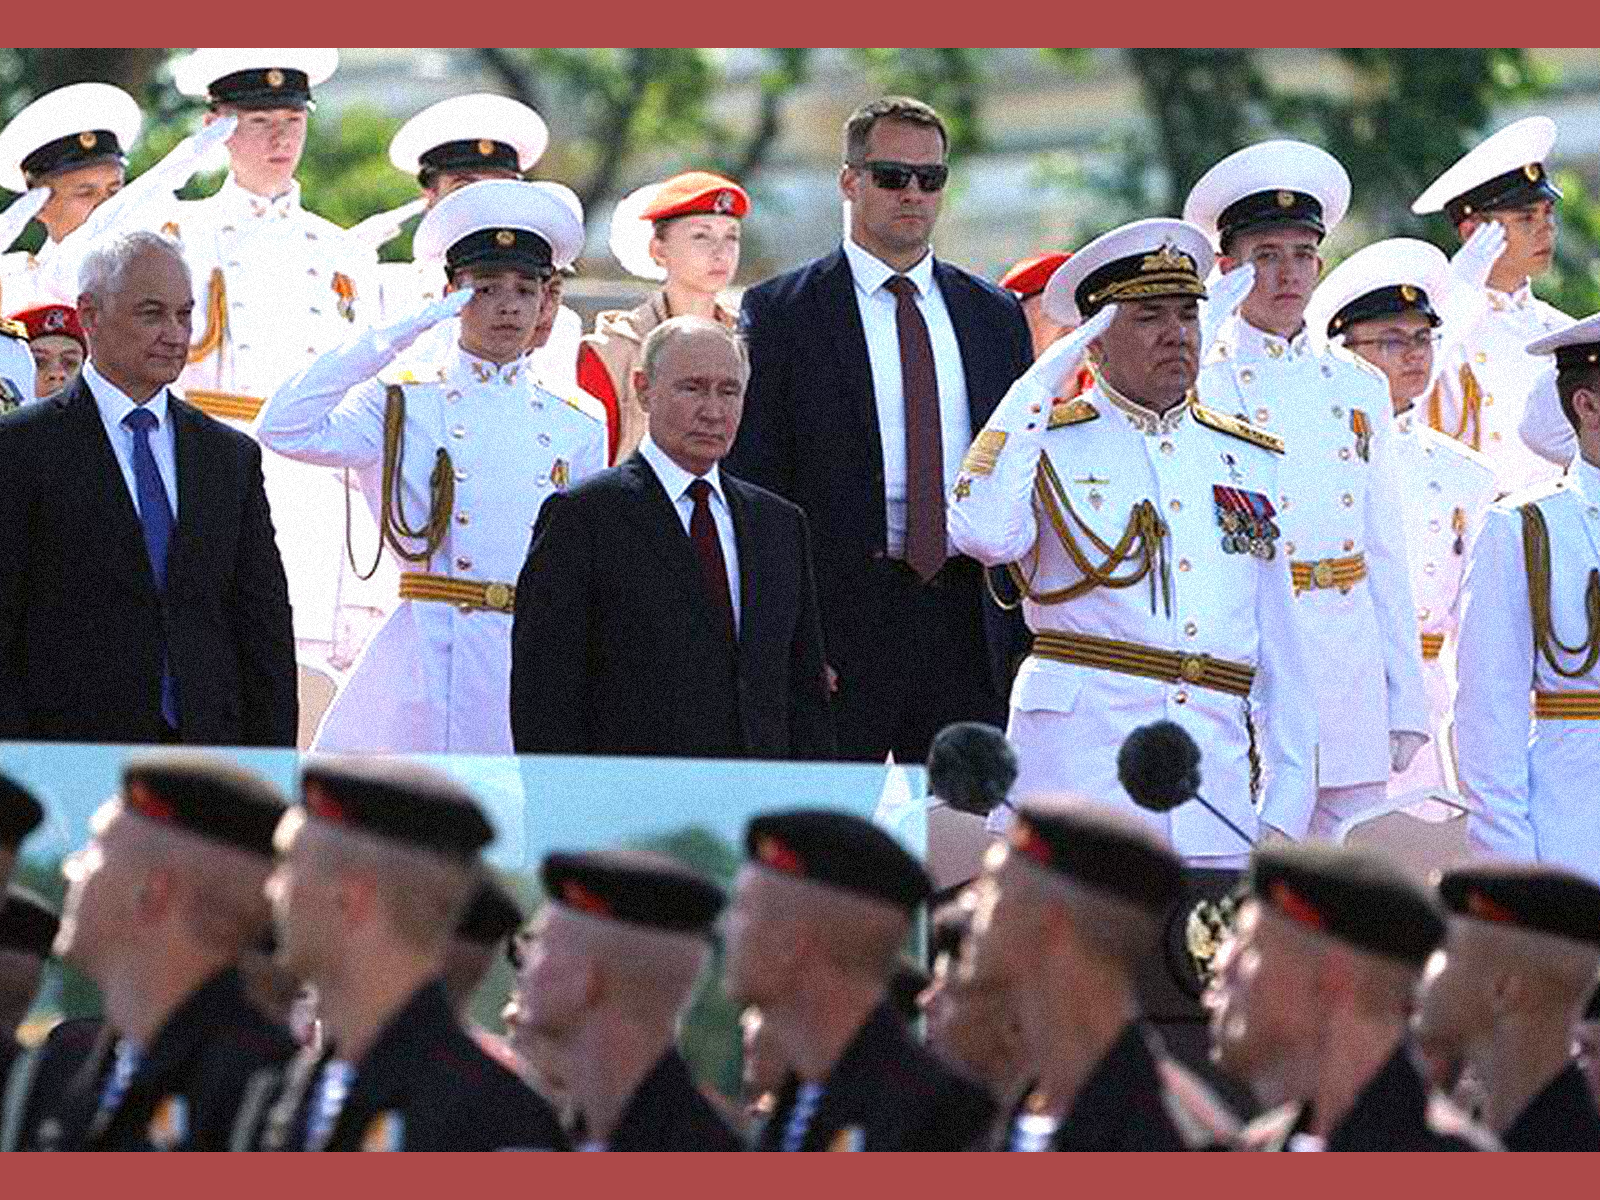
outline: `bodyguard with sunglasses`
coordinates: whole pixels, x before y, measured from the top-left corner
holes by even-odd
[[[895,96],[864,105],[847,122],[840,190],[849,207],[848,234],[841,249],[746,292],[741,319],[749,344],[752,370],[741,434],[726,465],[734,474],[778,492],[805,508],[815,543],[819,590],[841,748],[847,758],[923,761],[936,731],[955,720],[1003,721],[1012,654],[1021,648],[1021,623],[985,599],[983,569],[949,543],[942,500],[975,433],[1032,356],[1027,326],[1014,296],[933,256],[930,244],[948,177],[946,131],[936,111],[919,101]]]

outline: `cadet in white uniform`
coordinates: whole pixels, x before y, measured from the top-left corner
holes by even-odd
[[[1309,328],[1346,352],[1358,355],[1386,376],[1396,419],[1392,445],[1409,556],[1410,579],[1420,633],[1422,668],[1432,742],[1389,781],[1389,797],[1419,803],[1433,794],[1454,792],[1456,786],[1450,727],[1458,595],[1469,548],[1497,491],[1495,469],[1485,456],[1429,427],[1413,406],[1433,383],[1443,301],[1451,286],[1450,264],[1436,246],[1413,239],[1397,238],[1374,243],[1346,259],[1318,286],[1306,315]]]
[[[1457,271],[1457,290],[1446,313],[1448,345],[1437,392],[1428,401],[1428,423],[1487,455],[1496,467],[1503,492],[1555,477],[1571,457],[1577,446],[1558,404],[1538,415],[1529,411],[1529,387],[1541,368],[1525,351],[1526,344],[1570,323],[1569,317],[1532,295],[1531,279],[1547,271],[1554,259],[1557,202],[1561,196],[1543,165],[1555,141],[1555,123],[1543,116],[1522,119],[1504,128],[1466,154],[1423,191],[1411,207],[1418,215],[1442,211],[1466,241],[1482,226],[1497,224],[1505,231],[1504,247],[1497,257],[1480,259],[1470,269]]]
[[[47,239],[36,253],[17,251],[0,255],[0,308],[7,316],[48,303],[76,304],[76,268],[57,280],[56,260],[64,240],[83,224],[95,208],[117,192],[124,182],[126,155],[138,136],[143,118],[136,101],[119,87],[88,81],[56,89],[29,103],[0,133],[0,188],[29,193],[6,210],[0,229],[0,250],[5,250],[24,231],[29,219],[38,219],[46,228]]]
[[[26,328],[19,322],[8,319],[0,319],[0,415],[36,399],[36,368],[29,349]]]
[[[180,91],[209,100],[208,123],[234,115],[240,124],[228,141],[231,171],[219,191],[203,200],[175,203],[164,230],[181,240],[195,283],[197,340],[179,382],[186,399],[213,416],[252,433],[261,405],[284,380],[372,323],[371,255],[336,225],[302,208],[295,174],[303,148],[312,87],[330,77],[338,62],[336,49],[200,49],[176,64],[173,75]],[[386,561],[370,581],[360,581],[347,559],[345,515],[349,492],[342,471],[302,466],[268,453],[262,461],[268,496],[289,586],[300,660],[337,671],[347,667],[393,602],[395,575]],[[378,534],[359,502],[349,537],[358,558],[372,555]]]
[[[1122,227],[1092,242],[1056,272],[1045,291],[1045,310],[1056,322],[1088,322],[1049,348],[1009,392],[970,448],[949,498],[949,529],[956,548],[988,565],[1013,564],[1034,644],[1013,685],[1007,734],[1021,759],[1015,799],[1074,793],[1140,813],[1184,858],[1217,866],[1241,863],[1264,823],[1292,837],[1304,836],[1312,809],[1315,717],[1276,513],[1281,444],[1277,436],[1197,404],[1192,389],[1201,352],[1197,304],[1213,256],[1203,233],[1183,221],[1146,220]],[[1163,813],[1139,811],[1117,780],[1114,750],[1135,727],[1163,717],[1182,724],[1202,749],[1205,796],[1238,830],[1195,803]],[[1072,400],[1054,400],[1092,345],[1097,362],[1093,385]],[[1252,763],[1257,747],[1266,778],[1258,790]],[[1262,724],[1259,746],[1252,741],[1251,717]]]
[[[263,411],[260,432],[264,444],[307,463],[354,468],[388,545],[408,562],[399,584],[400,603],[371,643],[328,710],[315,747],[333,751],[510,754],[509,675],[514,583],[526,553],[531,528],[545,497],[605,466],[605,424],[539,386],[525,358],[528,337],[549,302],[549,281],[582,249],[583,225],[552,185],[497,179],[471,184],[445,197],[425,216],[415,236],[419,253],[442,259],[450,282],[448,296],[398,324],[361,335],[284,384]],[[397,358],[427,330],[458,315],[459,341],[426,367],[393,370]]]
[[[1281,435],[1288,452],[1274,494],[1296,593],[1296,610],[1311,669],[1299,682],[1316,701],[1319,718],[1318,798],[1311,836],[1338,840],[1353,821],[1385,809],[1390,771],[1404,769],[1427,739],[1428,715],[1421,675],[1419,634],[1409,578],[1399,490],[1391,461],[1392,419],[1387,383],[1376,370],[1352,358],[1331,355],[1311,338],[1303,317],[1321,269],[1319,242],[1342,218],[1349,200],[1349,177],[1329,154],[1305,143],[1277,140],[1246,147],[1215,165],[1195,184],[1185,204],[1185,217],[1218,240],[1222,272],[1253,265],[1255,284],[1235,315],[1224,317],[1197,385],[1201,403]]]
[[[1468,834],[1474,850],[1487,855],[1556,863],[1600,880],[1600,813],[1595,804],[1595,780],[1600,777],[1600,314],[1527,345],[1530,355],[1555,355],[1560,401],[1576,431],[1579,454],[1565,477],[1493,505],[1473,548],[1463,592],[1456,700],[1456,733],[1461,787],[1472,806]]]

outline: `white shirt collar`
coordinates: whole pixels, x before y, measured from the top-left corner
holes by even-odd
[[[916,265],[904,272],[899,272],[857,244],[847,236],[842,245],[856,285],[868,297],[877,293],[886,281],[898,274],[904,274],[912,281],[920,297],[926,299],[934,287],[933,270],[934,257],[930,248]]]
[[[1234,329],[1232,338],[1234,353],[1241,358],[1275,359],[1293,356],[1297,357],[1309,353],[1311,349],[1308,326],[1304,324],[1294,336],[1286,338],[1261,330],[1240,315],[1233,318]]]
[[[674,462],[653,440],[647,433],[638,445],[638,451],[655,472],[668,496],[675,503],[685,496],[690,485],[698,478]],[[714,464],[703,478],[709,483],[714,493],[726,504],[726,498],[721,484],[719,466]]]
[[[533,373],[529,368],[527,354],[506,364],[497,364],[478,357],[467,350],[457,341],[453,346],[449,366],[452,374],[466,381],[489,385],[497,384],[511,386],[521,379],[532,381]]]
[[[298,181],[291,181],[290,187],[284,194],[272,199],[264,198],[242,187],[230,172],[216,196],[229,208],[241,218],[287,217],[300,208],[300,186]]]
[[[1600,503],[1600,469],[1591,464],[1580,453],[1575,455],[1569,470],[1573,485],[1590,504]]]
[[[1499,312],[1525,309],[1532,301],[1531,279],[1511,293],[1501,292],[1485,284],[1485,290],[1491,310]]]
[[[108,427],[121,427],[126,416],[136,409],[142,407],[156,417],[156,431],[165,428],[168,408],[166,387],[160,388],[151,399],[140,406],[102,375],[91,360],[84,363],[82,374]]]

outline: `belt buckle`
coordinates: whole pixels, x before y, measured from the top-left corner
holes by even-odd
[[[1319,588],[1326,588],[1332,586],[1334,582],[1334,571],[1331,561],[1325,559],[1316,561],[1312,569],[1312,581]]]
[[[502,582],[495,581],[486,585],[484,591],[484,598],[486,606],[494,610],[505,611],[509,609],[511,604],[512,594],[510,586]]]
[[[1199,684],[1206,674],[1206,655],[1188,654],[1180,657],[1179,670],[1180,676],[1189,683]]]

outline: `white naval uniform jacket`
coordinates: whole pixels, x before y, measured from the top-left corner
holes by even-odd
[[[1296,563],[1365,555],[1366,576],[1349,587],[1310,588],[1296,595],[1296,611],[1310,669],[1300,684],[1314,696],[1319,718],[1318,786],[1338,787],[1385,782],[1390,772],[1389,732],[1404,730],[1427,734],[1428,720],[1421,672],[1419,635],[1409,579],[1403,515],[1391,457],[1392,415],[1387,382],[1374,370],[1342,354],[1317,353],[1304,330],[1291,341],[1265,333],[1236,316],[1224,323],[1197,385],[1201,403],[1279,434],[1286,444],[1274,499],[1284,537],[1279,550]]]
[[[1432,742],[1419,751],[1406,771],[1390,775],[1389,794],[1398,798],[1423,789],[1453,791],[1456,785],[1451,726],[1451,693],[1458,615],[1458,599],[1469,550],[1498,491],[1494,467],[1485,456],[1427,426],[1424,417],[1412,411],[1394,418],[1393,456],[1400,483],[1413,595],[1420,635],[1443,647],[1434,657],[1423,656],[1422,670]]]
[[[263,443],[305,463],[354,468],[375,521],[380,510],[386,383],[398,381],[404,390],[406,413],[401,473],[405,522],[415,527],[425,522],[430,502],[429,483],[439,448],[447,451],[454,466],[455,503],[445,540],[427,563],[404,563],[404,570],[514,585],[526,556],[533,523],[546,496],[605,467],[605,424],[539,387],[524,359],[498,368],[454,346],[426,371],[384,371],[393,357],[370,331],[324,357],[279,388],[262,415],[260,432]],[[328,709],[314,744],[320,750],[510,754],[509,695],[511,614],[430,600],[401,600],[374,637]]]
[[[1596,781],[1600,779],[1600,721],[1533,718],[1529,690],[1543,692],[1600,692],[1600,667],[1574,680],[1558,676],[1543,655],[1535,656],[1520,506],[1536,504],[1548,527],[1551,564],[1551,611],[1557,639],[1569,646],[1581,645],[1587,634],[1585,595],[1593,572],[1600,567],[1600,471],[1580,458],[1563,479],[1491,506],[1471,554],[1463,590],[1455,706],[1456,740],[1461,786],[1473,809],[1468,824],[1470,843],[1478,853],[1558,864],[1600,880],[1600,810],[1596,804]],[[1582,656],[1556,652],[1566,670],[1581,666]]]
[[[202,340],[212,302],[212,272],[221,269],[226,299],[225,324],[220,344],[199,361],[188,364],[177,383],[184,392],[211,391],[267,399],[286,380],[372,323],[371,253],[350,239],[340,227],[300,207],[298,183],[282,197],[268,201],[245,190],[230,175],[218,192],[202,200],[173,203],[165,230],[180,239],[192,273],[195,297],[194,340]],[[395,576],[384,571],[364,584],[349,567],[345,545],[345,482],[341,471],[303,465],[266,453],[262,467],[278,545],[287,576],[297,641],[334,644],[340,607],[384,610],[394,602]],[[362,505],[354,503],[352,537],[358,553],[377,544],[377,533]],[[254,422],[224,415],[220,418],[254,436]]]
[[[1523,426],[1533,383],[1550,362],[1525,353],[1526,344],[1571,323],[1571,318],[1535,297],[1527,284],[1510,296],[1485,287],[1483,311],[1456,337],[1452,331],[1453,348],[1442,364],[1436,394],[1425,402],[1431,425],[1484,453],[1496,468],[1501,492],[1518,490],[1556,477],[1577,447],[1559,407],[1530,427]],[[1481,394],[1478,421],[1463,418],[1464,391],[1461,376],[1462,368],[1470,372]]]
[[[16,251],[0,254],[0,310],[8,316],[45,304],[59,304],[76,305],[76,295],[61,296],[59,287],[54,286],[53,263],[59,253],[59,243],[47,238],[37,252]]]
[[[14,330],[21,328],[13,323],[13,329],[0,330],[0,414],[37,399],[35,391],[37,376],[35,365],[26,338]]]
[[[1082,577],[1039,507],[1033,490],[1042,459],[1048,457],[1077,516],[1108,544],[1117,543],[1139,501],[1153,501],[1169,531],[1161,541],[1171,584],[1171,608],[1162,602],[1159,578],[1153,610],[1149,578],[1127,588],[1098,587],[1070,600],[1044,605],[1024,600],[1024,616],[1031,630],[1074,632],[1248,664],[1256,670],[1249,699],[1183,682],[1173,684],[1029,655],[1020,668],[1009,699],[1014,726],[1019,712],[1046,712],[1061,717],[1050,754],[1064,776],[1044,782],[1047,789],[1110,803],[1140,815],[1185,858],[1240,854],[1239,837],[1203,808],[1190,802],[1165,815],[1138,810],[1116,779],[1117,748],[1136,727],[1165,717],[1187,728],[1203,753],[1203,796],[1253,838],[1259,826],[1251,789],[1250,718],[1261,725],[1260,756],[1265,778],[1260,818],[1296,838],[1305,834],[1313,804],[1312,764],[1316,731],[1281,539],[1272,559],[1224,550],[1214,487],[1241,489],[1267,498],[1277,493],[1277,455],[1253,442],[1200,423],[1187,403],[1160,417],[1110,396],[1099,382],[1075,401],[1058,401],[1053,413],[1095,414],[1052,429],[1015,391],[995,410],[959,474],[948,505],[950,534],[957,549],[990,566],[1016,562],[1038,592],[1066,587]],[[974,456],[997,433],[1006,439],[987,474]],[[1024,765],[1043,749],[1013,738]],[[1080,532],[1075,532],[1095,563],[1103,559]]]

